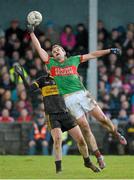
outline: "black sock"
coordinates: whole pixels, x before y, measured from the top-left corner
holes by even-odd
[[[57,174],[58,172],[62,171],[61,166],[61,160],[57,161],[55,161],[56,169]]]
[[[87,164],[91,164],[91,161],[89,157],[85,158],[83,156],[85,166]]]

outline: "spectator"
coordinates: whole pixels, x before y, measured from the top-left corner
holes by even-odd
[[[46,25],[46,32],[45,30],[46,34],[46,37],[51,40],[52,44],[59,44],[60,40],[59,34],[57,30],[56,29],[54,22],[50,21],[48,21]]]
[[[100,50],[104,49],[104,46],[103,42],[99,41],[98,40],[97,49]]]
[[[44,42],[43,47],[47,52],[51,57],[51,52],[52,44],[50,40],[48,39],[47,38]]]
[[[34,63],[33,58],[34,60],[34,54],[32,50],[33,49],[28,49],[27,51],[26,49],[25,56],[26,61],[25,68],[26,66],[26,71],[29,73],[30,68],[34,65],[33,61]]]
[[[109,47],[114,47],[121,48],[121,43],[118,29],[112,29],[110,40],[109,45],[111,46]]]
[[[132,31],[128,30],[126,34],[126,37],[123,43],[123,47],[127,49],[129,46],[130,48],[134,35]]]
[[[134,32],[134,23],[130,23],[127,25],[127,29],[130,31]]]
[[[19,26],[19,20],[15,19],[14,18],[11,22],[10,26],[6,31],[6,36],[7,42],[12,34],[16,34],[17,38],[21,41],[23,38],[24,32]]]
[[[119,112],[118,119],[119,122],[127,122],[128,121],[128,117],[127,113],[125,109],[121,109]]]
[[[62,134],[62,155],[67,155],[69,151],[69,149],[72,144],[72,140],[67,131],[63,133]]]
[[[66,51],[71,53],[73,50],[76,44],[76,38],[73,32],[72,26],[70,25],[66,25],[64,28],[63,32],[61,34],[60,38],[61,44]]]
[[[111,84],[112,89],[113,88],[117,88],[121,89],[122,85],[122,81],[118,78],[120,77],[115,77],[112,83]]]
[[[132,113],[134,113],[134,92],[131,99],[131,106],[132,104],[131,110],[132,108]]]
[[[3,109],[0,117],[0,122],[3,123],[10,123],[14,122],[14,118],[10,116],[10,114],[8,110],[9,109]]]
[[[87,30],[84,25],[84,24],[81,23],[77,25],[76,30],[76,47],[78,48],[80,46],[84,47],[87,51],[88,47],[88,34]]]
[[[37,78],[37,69],[35,65],[32,65],[30,69],[29,70],[29,75],[32,81],[33,80],[36,78]]]
[[[132,154],[130,155],[134,154],[134,114],[130,114],[129,119],[129,121],[126,126],[126,136],[128,144],[128,150],[129,154]]]
[[[24,106],[28,111],[28,113],[31,113],[32,111],[32,106],[29,100],[28,101],[28,96],[26,92],[26,90],[25,92],[24,90],[20,92],[19,96],[19,100],[24,102]]]
[[[3,106],[6,101],[11,100],[11,91],[9,90],[5,90],[3,93],[3,94],[1,98],[0,106],[3,107]]]
[[[102,42],[103,43],[103,47],[107,46],[106,45],[105,36],[104,32],[100,31],[98,34],[98,42]]]
[[[115,78],[119,78],[119,80],[124,81],[124,76],[122,75],[122,71],[121,67],[116,67],[114,71],[109,78],[110,83],[114,83],[113,82]]]
[[[103,80],[100,80],[99,82],[98,91],[98,95],[100,99],[102,97],[106,94],[105,83]]]
[[[123,101],[127,101],[127,96],[123,93],[121,94],[120,95],[120,103],[125,102]]]
[[[105,113],[108,113],[109,112],[111,107],[110,106],[110,95],[109,94],[105,94],[102,98],[103,106],[103,108],[102,108]]]
[[[36,57],[34,61],[35,66],[37,70],[37,77],[38,77],[43,74],[43,68],[42,63],[39,57]]]
[[[31,114],[30,116],[27,110],[28,109],[22,109],[20,112],[20,114],[18,118],[17,117],[17,121],[21,123],[24,122],[30,122],[32,119]]]
[[[42,47],[44,44],[45,39],[46,41],[46,36],[44,32],[42,32],[39,36],[39,41]]]
[[[12,67],[14,63],[19,62],[20,56],[19,52],[15,50],[14,50],[11,55],[11,59],[9,64],[11,68],[11,65]]]
[[[18,83],[16,88],[17,90],[17,91],[18,97],[20,93],[25,90],[25,88],[23,84],[24,83]]]
[[[33,123],[33,126],[30,134],[29,149],[29,155],[33,155],[37,154],[37,151],[41,151],[41,154],[46,155],[48,155],[48,147],[49,143],[50,135],[47,130],[47,125],[46,127],[44,116],[43,117],[40,113],[37,117],[37,121]]]
[[[127,70],[132,69],[130,68],[134,67],[134,58],[130,58],[129,60],[128,58],[128,63],[126,64],[127,66]],[[125,72],[128,73],[128,72],[129,71]]]
[[[110,74],[114,73],[115,69],[116,68],[118,64],[118,60],[116,55],[114,54],[110,54],[108,57],[108,59],[107,66],[109,70],[109,74]],[[111,83],[111,82],[110,81],[110,83]]]
[[[111,133],[106,132],[106,133],[103,140],[103,146],[104,154],[115,154],[113,155],[117,154],[115,155],[119,154],[121,155],[125,154],[125,149],[123,145],[119,144],[119,142],[115,139]],[[118,121],[116,119],[112,119],[114,120],[112,121],[115,127],[118,128],[119,131],[122,131],[122,129],[119,129],[118,126]]]
[[[15,117],[16,113],[16,109],[15,111],[13,101],[9,100],[7,100],[6,102],[5,100],[4,107],[3,105],[4,109],[8,109],[9,112],[12,117]]]
[[[121,104],[121,108],[127,111],[127,112],[129,115],[131,111],[130,107],[130,103],[127,101],[123,101]]]
[[[7,90],[13,90],[15,87],[15,83],[11,81],[10,74],[9,76],[8,72],[5,72],[2,76],[2,81],[0,82],[0,86]]]
[[[134,50],[130,45],[130,47],[126,49],[126,57],[127,59],[134,58]]]
[[[108,32],[105,27],[104,24],[105,23],[101,20],[99,20],[98,23],[98,33],[103,32],[104,36],[104,39],[107,40],[108,36]]]
[[[110,97],[110,106],[112,113],[112,115],[114,118],[117,117],[119,109],[120,109],[120,104],[119,93],[119,89],[117,88],[112,88],[111,94]]]
[[[0,50],[3,50],[4,52],[5,55],[6,53],[6,47],[7,49],[6,44],[6,40],[5,36],[1,36],[0,39]]]

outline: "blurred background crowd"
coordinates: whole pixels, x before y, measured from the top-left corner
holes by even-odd
[[[39,114],[44,116],[44,109],[41,96],[35,93],[32,97],[30,97],[23,85],[21,79],[17,78],[14,72],[13,65],[14,63],[18,62],[25,68],[25,75],[31,82],[41,75],[43,74],[44,65],[42,63],[39,57],[35,51],[30,40],[30,37],[26,29],[21,28],[18,19],[13,19],[7,29],[0,28],[0,123],[7,122],[5,123],[20,122],[29,122],[34,121],[38,118]],[[126,137],[129,133],[133,136],[130,138],[134,139],[134,131],[133,133],[129,131],[131,126],[134,127],[134,23],[127,24],[124,26],[113,27],[113,30],[108,30],[102,20],[99,20],[97,25],[98,31],[98,50],[114,47],[119,47],[122,51],[122,55],[118,56],[110,54],[102,58],[99,58],[97,62],[98,68],[98,103],[103,110],[113,121],[117,125],[121,122],[126,123],[125,127]],[[67,52],[68,56],[88,53],[88,29],[82,22],[72,27],[69,23],[62,28],[58,29],[53,21],[48,21],[44,28],[36,27],[35,32],[42,46],[48,53],[51,57],[51,48],[53,44],[60,44]],[[79,72],[84,85],[86,85],[88,62],[79,65]]]
[[[113,47],[119,47],[122,51],[122,55],[117,57],[115,54],[111,54],[102,58],[98,59],[98,98],[99,104],[105,113],[112,118],[116,118],[119,122],[123,121],[127,122],[131,114],[134,114],[134,24],[129,24],[125,27],[121,26],[115,27],[109,32],[104,25],[103,21],[99,20],[98,23],[98,50]],[[31,121],[33,113],[36,113],[37,109],[42,110],[43,108],[42,104],[37,102],[41,102],[41,97],[36,97],[37,99],[31,102],[21,81],[21,79],[16,79],[16,77],[13,68],[13,63],[19,62],[24,67],[26,76],[32,81],[34,80],[42,74],[44,66],[32,46],[28,32],[20,27],[18,19],[13,19],[10,26],[7,30],[0,29],[0,116],[1,114],[0,122],[27,121]],[[56,29],[53,22],[49,21],[44,29],[36,28],[35,32],[42,46],[48,53],[51,57],[51,48],[53,44],[59,44],[63,46],[69,56],[72,55],[88,53],[88,31],[84,24],[80,23],[74,27],[70,25],[65,25],[62,31]],[[86,72],[88,67],[88,63],[82,63],[79,68],[79,72],[86,87]],[[9,118],[2,118],[4,114],[8,114]],[[25,114],[26,118],[22,119]]]

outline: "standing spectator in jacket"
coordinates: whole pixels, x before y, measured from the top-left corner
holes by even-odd
[[[60,39],[58,31],[56,31],[56,24],[55,26],[54,22],[50,21],[48,21],[46,25],[46,37],[51,40],[52,44],[59,43]]]
[[[45,117],[43,115],[39,114],[37,117],[37,121],[33,123],[32,129],[30,133],[29,150],[29,155],[33,155],[37,154],[37,152],[41,151],[41,154],[44,155],[48,155],[48,147],[49,143],[50,135],[47,130],[47,125],[45,123]]]
[[[61,34],[60,38],[61,44],[66,51],[71,53],[73,50],[76,44],[76,38],[73,32],[72,26],[70,25],[66,25],[64,28],[63,32]]]
[[[129,121],[126,126],[126,136],[128,143],[128,151],[130,154],[134,154],[134,114],[130,114],[129,119]]]
[[[23,30],[19,27],[20,23],[19,25],[19,20],[15,19],[14,18],[11,22],[10,26],[6,31],[6,38],[8,42],[9,38],[12,34],[16,34],[17,38],[21,41],[23,38],[24,33]]]
[[[76,30],[77,30],[76,33],[76,47],[82,46],[83,47],[87,50],[88,46],[88,34],[87,30],[84,25],[85,24],[80,23],[79,25],[78,23]]]

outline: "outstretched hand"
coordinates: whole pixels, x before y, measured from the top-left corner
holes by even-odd
[[[16,63],[13,65],[15,73],[19,76],[24,77],[24,74],[23,69],[19,63]]]
[[[34,32],[35,26],[30,24],[25,25],[27,26],[27,29],[29,33],[30,33]]]
[[[117,48],[111,48],[110,51],[112,54],[121,55],[121,49]]]

